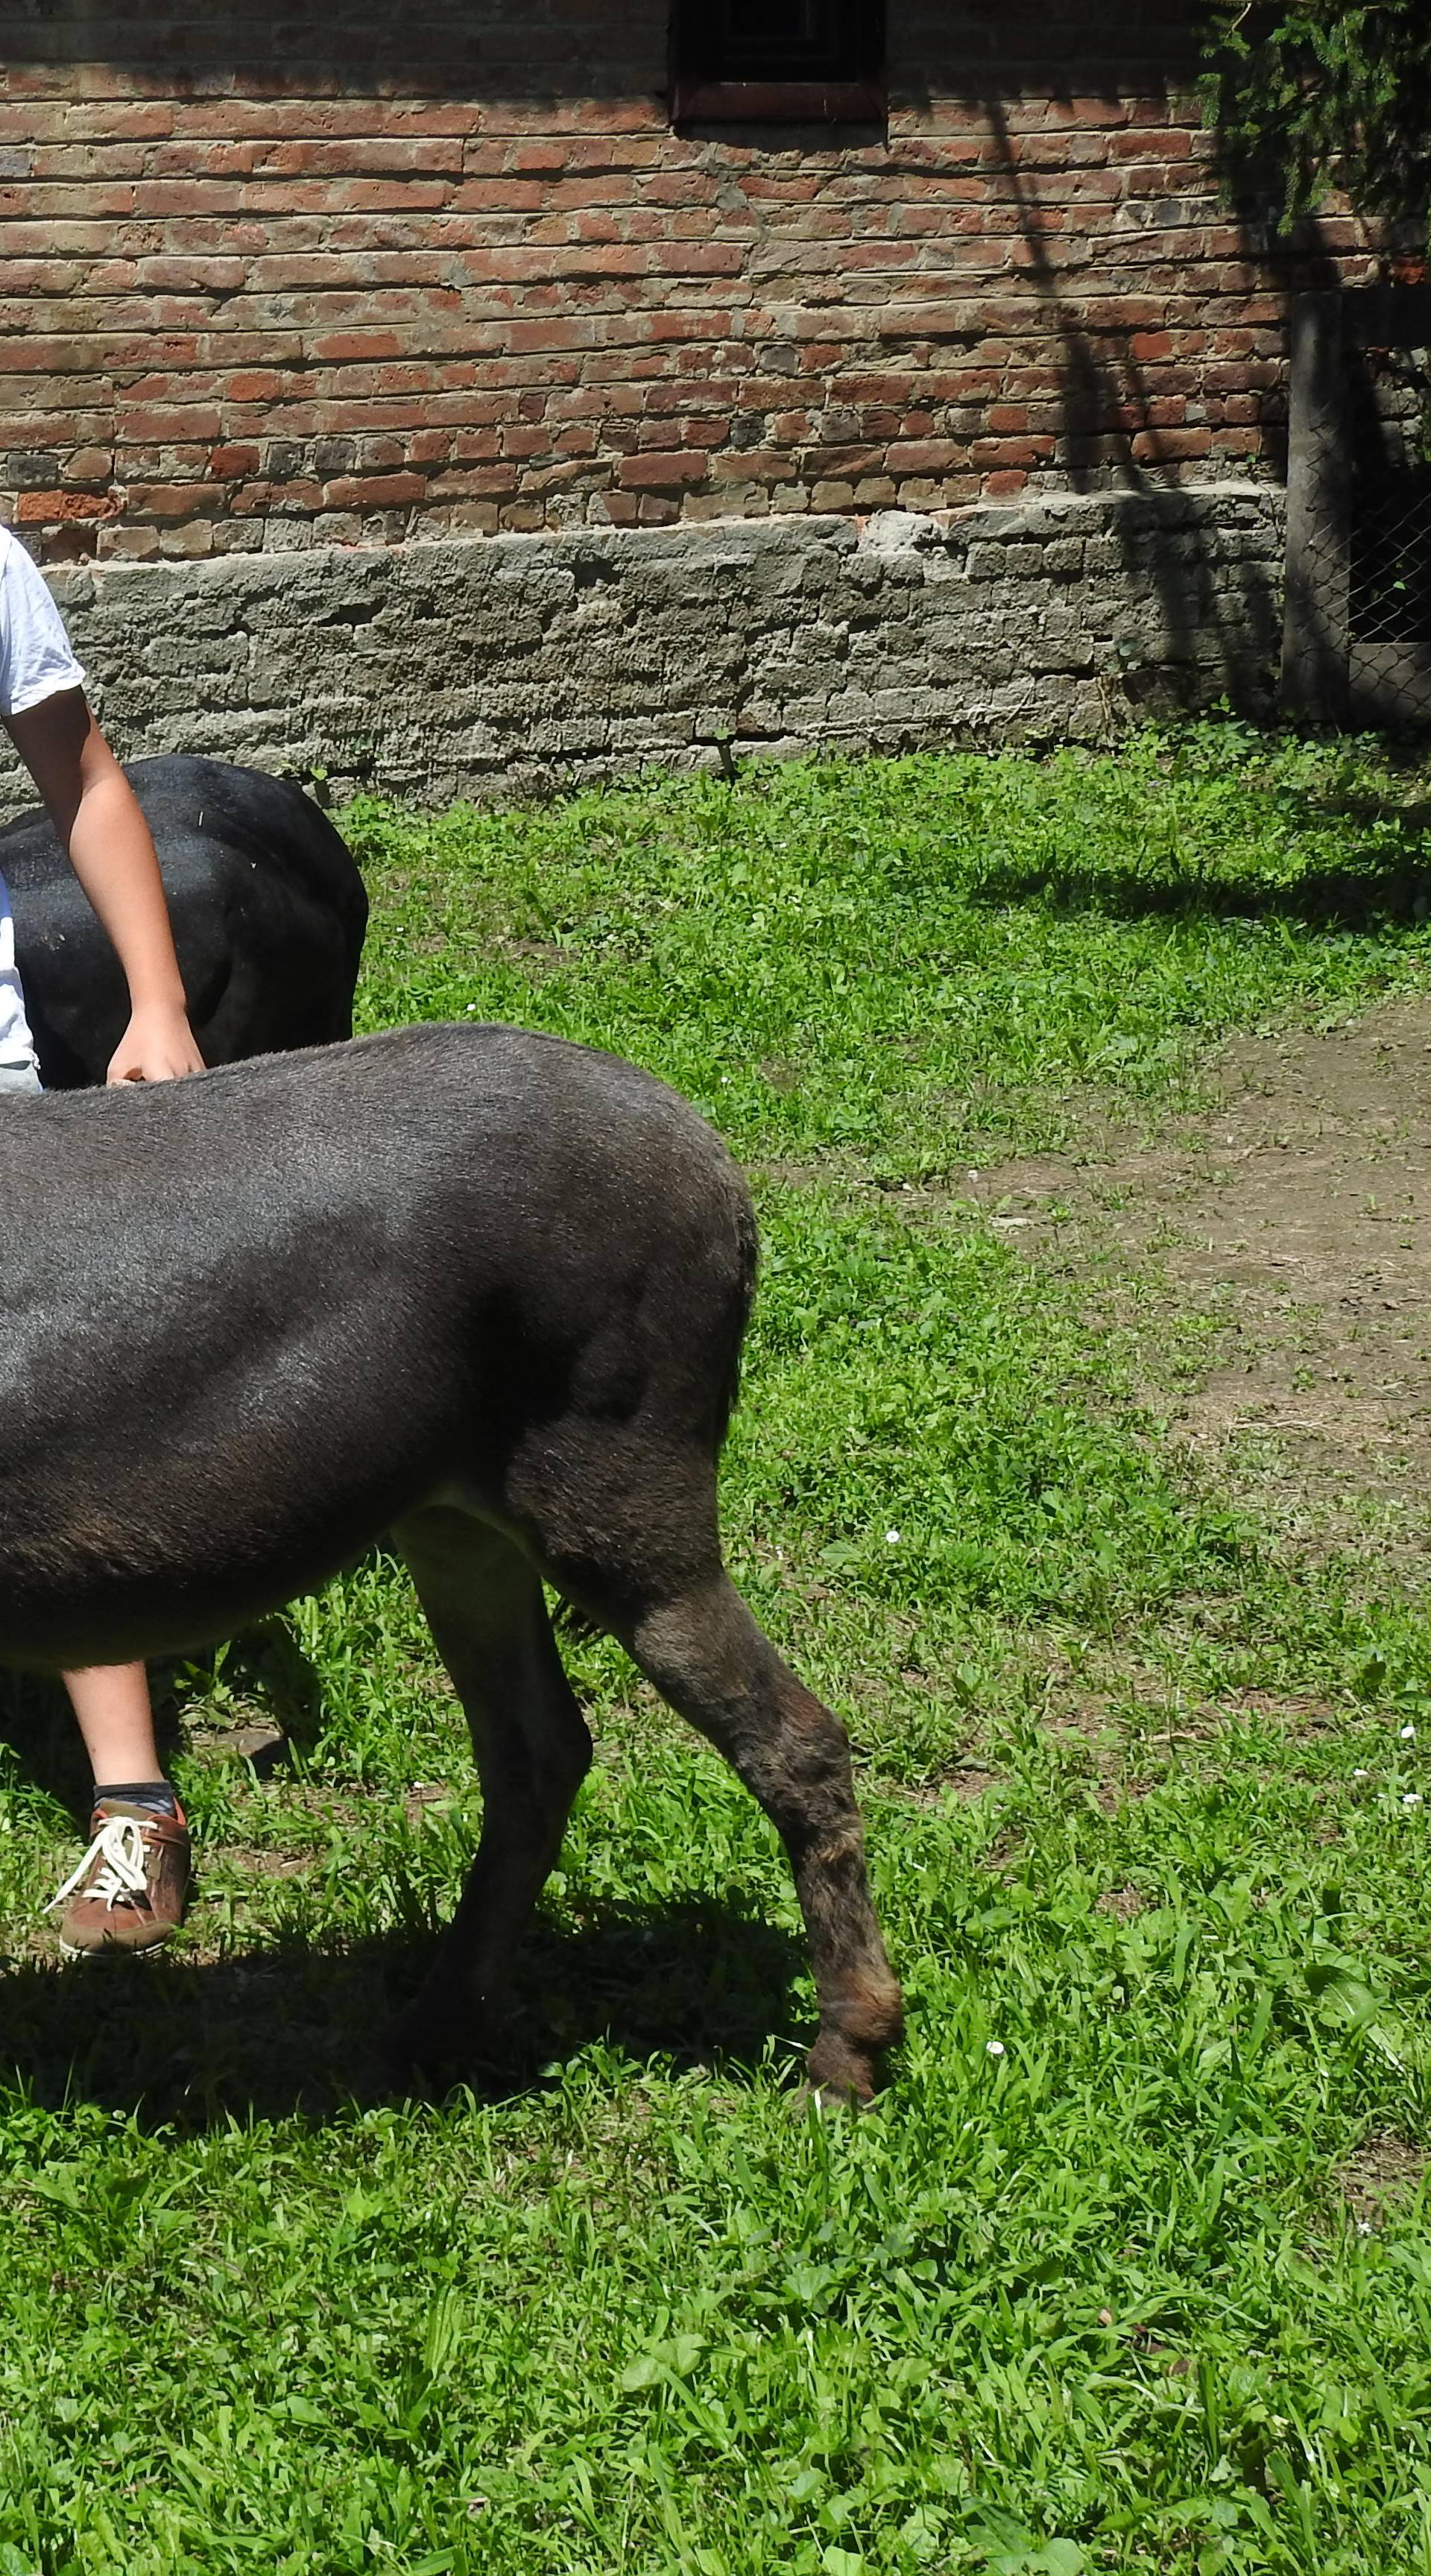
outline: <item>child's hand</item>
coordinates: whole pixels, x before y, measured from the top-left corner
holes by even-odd
[[[183,1010],[152,1009],[135,1011],[107,1070],[106,1083],[112,1086],[128,1082],[158,1082],[204,1070],[204,1062]]]

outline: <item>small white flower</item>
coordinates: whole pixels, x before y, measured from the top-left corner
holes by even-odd
[[[1006,2053],[1005,2044],[997,2039],[990,2039],[986,2044],[986,2053],[993,2058],[1002,2058]]]
[[[1402,1741],[1414,1741],[1416,1737],[1416,1726],[1412,1723],[1406,1723],[1400,1730],[1400,1736]]]
[[[893,1546],[900,1543],[901,1535],[900,1531],[895,1528],[886,1529],[885,1538],[886,1544]]]
[[[1373,2231],[1371,2223],[1365,2219],[1357,2222],[1356,2231],[1359,2236],[1370,2237]]]
[[[1417,1809],[1422,1803],[1421,1794],[1412,1792],[1404,1795],[1402,1801],[1403,1807],[1408,1810]]]
[[[1354,1769],[1351,1776],[1355,1779],[1363,1779],[1370,1776],[1369,1771],[1363,1767],[1359,1767]]]

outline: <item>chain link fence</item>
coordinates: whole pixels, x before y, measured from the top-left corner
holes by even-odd
[[[1348,726],[1403,731],[1431,728],[1431,292],[1423,288],[1332,291],[1299,298],[1294,309],[1283,698],[1289,712]]]

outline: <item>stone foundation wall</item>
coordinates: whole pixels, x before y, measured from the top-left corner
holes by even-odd
[[[529,795],[660,766],[716,765],[733,757],[1107,741],[1145,715],[1206,706],[1225,694],[1256,713],[1271,709],[1280,626],[1281,494],[1266,485],[1237,482],[1141,494],[1103,493],[974,508],[942,519],[902,513],[765,522],[738,519],[652,531],[604,529],[168,563],[57,568],[53,583],[111,738],[124,756],[192,750],[303,776],[323,772],[337,794],[362,785],[425,799]],[[7,803],[27,801],[11,772]]]

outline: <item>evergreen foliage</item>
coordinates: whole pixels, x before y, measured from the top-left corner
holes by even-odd
[[[1203,89],[1209,120],[1219,128],[1233,173],[1276,188],[1284,227],[1317,207],[1332,183],[1342,186],[1360,210],[1418,223],[1424,236],[1431,232],[1431,4],[1423,0],[1232,0],[1207,0]]]

